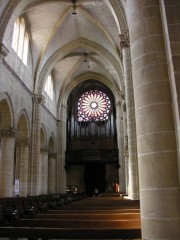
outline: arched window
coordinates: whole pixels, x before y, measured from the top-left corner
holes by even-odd
[[[91,90],[86,92],[79,98],[78,105],[78,121],[82,122],[95,121],[103,121],[108,120],[109,116],[110,109],[111,107],[111,103],[108,96],[104,93],[102,91],[96,90]]]
[[[25,22],[23,17],[19,18],[18,18],[14,24],[13,36],[12,41],[12,47],[19,57],[22,60],[25,65],[27,65],[28,52],[29,42],[29,36],[27,31],[26,30]]]
[[[19,17],[14,24],[13,35],[12,44],[12,48],[13,48],[16,53],[18,49],[18,45],[19,33],[20,22]]]
[[[24,48],[23,53],[22,60],[25,65],[27,65],[28,54],[29,42],[29,37],[27,32],[25,32],[24,41]]]
[[[52,100],[53,100],[54,96],[54,86],[53,79],[51,74],[49,74],[47,78],[46,83],[44,89],[45,91]]]

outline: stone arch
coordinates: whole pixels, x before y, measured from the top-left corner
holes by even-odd
[[[43,1],[32,0],[22,1],[18,1],[9,1],[7,4],[2,16],[4,16],[0,20],[0,26],[2,30],[0,34],[0,39],[2,38],[1,42],[9,42],[5,40],[9,39],[8,33],[6,33],[6,29],[11,26],[13,21],[20,15],[25,12],[30,8],[38,4],[42,3],[51,2],[47,0]],[[45,66],[41,69],[37,70],[36,82],[34,91],[41,94],[43,89],[43,82],[47,75],[50,70],[51,70],[55,63],[61,59],[71,51],[77,47],[82,46],[90,49],[94,49],[93,43],[89,42],[85,39],[78,39],[73,42],[69,43],[68,46],[64,46],[63,48],[56,52],[50,57]],[[116,22],[119,27],[119,33],[121,28],[123,29],[127,29],[126,25],[123,0],[119,1],[115,0],[109,0],[108,4],[113,16],[116,17]],[[104,57],[110,62],[111,62],[115,69],[122,81],[123,80],[123,76],[121,63],[119,64],[117,59],[111,55],[108,51],[99,46],[96,46],[97,50],[96,51]],[[80,4],[87,1],[88,0],[84,0],[79,3]],[[61,1],[69,3],[67,0]],[[115,53],[114,52],[114,56],[119,54]],[[121,84],[120,80],[117,84]],[[53,66],[49,64],[52,62]],[[9,15],[12,17],[9,19]]]
[[[14,159],[15,151],[14,153],[15,147],[15,137],[17,136],[17,132],[14,128],[14,115],[12,106],[10,98],[7,93],[1,93],[0,96],[0,160],[1,164],[0,171],[0,182],[2,183],[0,186],[0,197],[12,197],[14,193],[14,185],[13,187],[14,181],[14,175],[15,157]],[[8,178],[6,177],[9,176]]]
[[[4,10],[2,16],[0,20],[0,26],[1,30],[0,35],[0,42],[5,42],[3,41],[5,33],[9,22],[10,21],[9,16],[13,16],[12,17],[14,20],[20,15],[24,12],[28,10],[28,8],[30,8],[36,5],[37,4],[42,3],[38,0],[28,0],[24,1],[16,0],[13,1],[9,0],[9,1],[4,8]],[[124,8],[125,8],[124,4],[125,5],[123,0],[119,1],[115,0],[111,0],[109,1],[114,9],[114,11],[117,16],[119,28],[120,28],[124,29],[126,25],[124,13],[125,12]],[[51,2],[51,0],[45,0],[47,1],[42,1],[43,3],[47,2]],[[69,2],[66,0],[60,0],[63,2]],[[88,0],[84,0],[84,2],[86,1]]]
[[[44,125],[42,125],[40,131],[40,148],[47,148],[47,136],[46,131]]]
[[[55,139],[53,134],[51,134],[51,135],[48,142],[48,194],[55,194],[56,192],[56,188],[57,188],[56,184],[57,180],[57,156],[55,146]]]
[[[43,90],[44,81],[55,65],[57,63],[66,56],[70,54],[76,49],[80,47],[85,48],[89,51],[94,51],[98,54],[99,54],[107,60],[113,66],[119,77],[117,84],[122,85],[121,81],[123,81],[123,70],[122,63],[117,60],[118,56],[117,57],[117,58],[112,55],[108,50],[97,44],[93,42],[83,38],[79,38],[81,39],[77,39],[74,41],[69,43],[57,51],[48,59],[46,63],[41,70],[38,71],[36,77],[39,81],[36,81],[35,91],[41,94]]]
[[[48,152],[50,153],[54,153],[55,151],[55,139],[53,134],[52,132],[50,139],[49,137],[48,146]]]
[[[19,131],[20,136],[19,136],[20,138],[29,137],[30,133],[30,125],[28,116],[26,110],[22,110],[19,115],[17,126],[17,127],[20,132]]]
[[[105,144],[103,137],[108,135],[108,125],[112,129],[110,134],[113,139],[117,135],[116,126],[116,108],[114,95],[117,95],[117,92],[120,91],[119,87],[108,82],[108,78],[104,80],[104,76],[94,74],[93,78],[83,75],[74,80],[69,86],[69,88],[64,91],[65,95],[69,96],[67,103],[61,106],[63,110],[64,105],[68,106],[67,117],[62,118],[67,119],[67,123],[66,127],[67,131],[66,135],[67,137],[66,143],[67,157],[70,152],[73,157],[73,150],[77,149],[81,151],[82,144],[84,149],[88,149],[90,151],[95,148],[101,151]],[[78,110],[78,100],[81,95],[91,89],[99,90],[105,93],[109,98],[111,102],[111,111],[107,120],[108,124],[102,127],[90,122],[86,125],[83,125],[82,130],[78,123],[78,118],[77,114]],[[90,173],[85,166],[85,168],[77,165],[77,167],[71,165],[71,163],[68,163],[68,156],[65,161],[67,170],[66,175],[67,185],[72,185],[73,183],[72,179],[74,178],[74,183],[89,194],[93,193],[94,185],[95,184],[90,176]],[[108,191],[110,182],[119,181],[119,169],[110,164],[110,165],[103,164],[100,168],[97,163],[98,172],[99,172],[101,176],[100,184],[98,188],[102,191]],[[88,137],[95,135],[96,135],[96,140],[94,140],[93,144],[88,142]],[[88,179],[84,179],[84,183],[80,183],[79,179],[86,175]],[[75,145],[72,140],[74,137],[79,144],[79,146]],[[116,139],[113,143],[114,148],[118,150],[117,147],[117,143]],[[111,146],[110,141],[107,146]],[[85,138],[81,141],[82,136]],[[118,152],[122,152],[120,148]],[[84,158],[86,158],[85,155],[84,153]],[[105,172],[108,173],[106,176]],[[75,173],[76,177],[74,177]],[[77,174],[76,176],[75,171]],[[117,102],[117,96],[116,97]]]
[[[119,28],[119,31],[121,34],[128,30],[127,22],[125,14],[125,1],[123,0],[117,1],[119,0],[109,0],[110,3],[113,9],[111,9],[111,11],[114,16],[115,13],[115,17],[114,17],[117,24]]]
[[[45,128],[43,124],[41,125],[40,134],[40,176],[39,174],[40,182],[40,194],[47,194],[48,192],[48,155],[47,140],[47,136]]]
[[[9,1],[6,5],[3,12],[1,17],[0,20],[0,30],[1,28],[0,37],[0,42],[4,43],[5,41],[6,43],[6,38],[8,38],[8,34],[7,32],[8,26],[10,22],[14,22],[19,16],[25,12],[26,7],[30,4],[34,3],[38,0],[32,0],[34,1],[29,0],[25,1],[19,0],[12,0],[14,1],[9,0]],[[10,18],[8,17],[11,16]]]
[[[0,123],[1,129],[6,129],[13,128],[14,126],[14,114],[12,104],[10,98],[7,93],[1,93],[0,96]]]
[[[28,185],[29,175],[28,177],[29,169],[29,148],[30,144],[29,133],[29,120],[27,114],[25,110],[22,110],[19,115],[17,126],[18,132],[19,133],[18,136],[16,147],[16,156],[15,175],[15,179],[18,179],[19,181],[19,195],[22,196],[27,196],[28,192]]]
[[[61,105],[67,105],[67,100],[69,96],[69,95],[76,86],[82,82],[87,80],[92,79],[96,80],[102,83],[108,87],[112,92],[115,98],[116,103],[117,102],[121,99],[118,98],[120,97],[122,92],[120,88],[114,81],[113,85],[112,82],[108,81],[110,80],[104,76],[103,76],[99,74],[91,73],[89,74],[84,74],[75,79],[74,80],[74,81],[69,84],[68,87],[64,88],[63,89],[62,93],[60,94],[61,96],[58,103],[57,112],[59,115],[60,111]]]

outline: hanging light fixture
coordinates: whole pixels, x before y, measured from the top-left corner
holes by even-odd
[[[84,53],[84,58],[83,62],[86,63],[88,62],[88,53]]]
[[[77,8],[76,5],[76,0],[72,0],[73,4],[73,8],[72,15],[77,15],[76,8]]]
[[[87,69],[90,70],[91,69],[89,61],[89,56],[87,52],[84,53],[84,58],[83,62],[87,64]]]
[[[91,68],[89,61],[88,64],[87,69],[90,70]]]

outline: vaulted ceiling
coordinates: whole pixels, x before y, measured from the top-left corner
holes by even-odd
[[[31,37],[31,47],[33,63],[33,73],[35,77],[35,91],[43,92],[42,91],[47,75],[52,72],[55,84],[56,94],[56,101],[58,101],[61,93],[66,90],[67,86],[74,83],[72,82],[79,77],[86,76],[92,79],[97,80],[96,76],[106,79],[106,85],[111,84],[112,88],[123,89],[123,77],[121,57],[119,43],[120,43],[119,34],[126,29],[125,24],[124,12],[125,0],[40,0],[28,0],[24,1],[12,0],[18,3],[19,15],[24,13],[29,24],[29,30]],[[72,14],[75,10],[76,14]]]

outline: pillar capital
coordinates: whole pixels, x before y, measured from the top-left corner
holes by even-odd
[[[48,148],[46,147],[44,147],[40,149],[41,153],[48,153]]]
[[[16,129],[14,128],[10,128],[8,129],[2,129],[0,132],[0,137],[7,138],[14,138],[18,137],[19,133],[20,132]]]
[[[125,94],[126,93],[122,92],[121,91],[119,99],[117,100],[116,105],[117,107],[119,105],[120,106],[124,104],[125,100]]]
[[[121,106],[122,102],[122,100],[118,100],[116,103],[116,106]]]
[[[45,99],[43,95],[35,94],[34,93],[32,98],[33,102],[33,103],[38,104],[43,104]]]
[[[121,96],[122,101],[126,100],[125,99],[125,93],[123,92],[122,91]]]
[[[128,147],[128,136],[126,134],[125,139],[125,147]]]
[[[31,145],[31,139],[29,138],[22,138],[18,139],[18,143],[17,141],[18,146],[27,147]]]
[[[60,126],[62,122],[61,120],[57,120],[57,126]]]
[[[68,106],[65,104],[61,104],[61,113],[65,113],[67,110]]]
[[[119,35],[120,39],[120,47],[122,51],[123,49],[129,47],[129,39],[127,33],[123,33],[125,34],[121,34]]]
[[[56,159],[57,157],[57,153],[49,153],[48,157],[49,155],[49,159]]]
[[[4,58],[8,55],[9,51],[8,50],[4,45],[5,44],[0,43],[0,61],[4,60]]]

